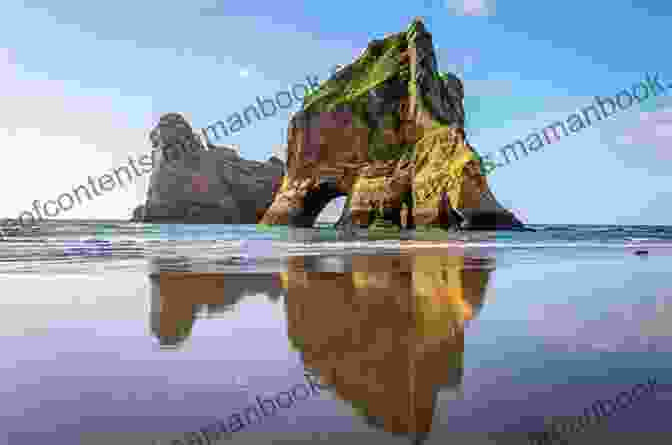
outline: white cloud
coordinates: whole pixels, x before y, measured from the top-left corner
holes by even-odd
[[[0,172],[0,188],[12,192],[3,194],[0,218],[15,218],[19,213],[32,207],[33,200],[55,200],[61,193],[72,192],[73,187],[87,183],[89,175],[95,177],[111,173],[113,169],[128,165],[128,156],[133,155],[134,159],[151,149],[147,134],[157,117],[148,115],[145,122],[135,126],[129,125],[129,117],[123,110],[137,107],[151,109],[151,104],[137,102],[138,98],[124,97],[117,91],[84,91],[76,96],[67,93],[68,84],[55,80],[34,80],[15,62],[11,50],[0,48],[0,123],[0,146],[4,150],[7,162],[3,163]],[[118,187],[60,214],[57,218],[129,218],[133,207],[143,201],[149,174],[136,179],[125,188]]]
[[[458,16],[491,16],[495,14],[495,0],[446,0],[446,6],[451,13]]]

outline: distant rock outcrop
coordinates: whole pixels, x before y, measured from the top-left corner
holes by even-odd
[[[470,229],[506,229],[523,226],[514,215],[499,204],[489,189],[478,155],[467,142],[464,130],[463,84],[454,74],[439,74],[431,36],[417,18],[406,31],[373,41],[359,58],[339,71],[305,98],[302,109],[291,118],[288,134],[287,172],[271,206],[262,218],[261,223],[310,227],[326,204],[335,197],[346,196],[345,210],[338,224],[370,225],[371,209],[381,209],[384,220],[411,228],[417,224]]]
[[[222,224],[256,224],[272,202],[273,194],[284,172],[284,162],[274,157],[265,162],[261,162],[242,159],[235,150],[222,146],[211,145],[206,149],[187,121],[179,114],[171,113],[162,116],[150,136],[154,149],[163,151],[151,174],[145,205],[135,209],[133,216],[133,221],[185,223]]]

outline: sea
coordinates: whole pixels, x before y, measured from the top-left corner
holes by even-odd
[[[49,221],[33,228],[6,228],[0,243],[0,442],[13,445],[184,444],[517,444],[542,443],[543,431],[556,431],[556,443],[670,443],[672,404],[672,226],[530,225],[536,231],[461,232],[429,231],[338,231],[326,224],[310,229],[264,226],[142,224],[119,221]]]

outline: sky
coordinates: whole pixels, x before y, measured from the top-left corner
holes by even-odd
[[[612,97],[657,72],[663,84],[672,84],[672,60],[663,50],[672,7],[668,1],[613,0],[607,3],[566,0],[561,4],[518,0],[460,0],[299,2],[225,2],[220,0],[80,2],[55,2],[47,0],[4,0],[0,26],[0,145],[6,154],[0,165],[0,217],[14,218],[38,199],[42,203],[129,162],[150,151],[149,133],[163,113],[181,112],[197,130],[253,105],[257,96],[268,97],[309,76],[324,80],[334,65],[350,63],[375,38],[404,30],[415,16],[423,17],[435,43],[440,70],[454,72],[464,80],[467,140],[480,154],[487,154],[592,104],[595,96]],[[646,100],[495,171],[487,179],[498,200],[529,224],[641,224],[672,225],[670,168],[672,164],[672,98],[668,92]],[[109,191],[59,214],[59,218],[127,219],[146,196],[148,173],[128,186]],[[267,160],[282,141],[290,110],[284,110],[217,142],[237,144],[244,159]]]

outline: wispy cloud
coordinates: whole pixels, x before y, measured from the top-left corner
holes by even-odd
[[[80,90],[80,94],[73,96],[71,84],[53,79],[39,79],[38,73],[27,72],[17,60],[15,52],[5,48],[0,48],[0,118],[0,145],[11,162],[0,177],[0,188],[13,191],[4,197],[0,217],[15,218],[21,211],[30,209],[33,200],[54,200],[62,193],[72,191],[73,187],[87,182],[89,175],[96,177],[110,173],[111,169],[126,164],[128,156],[145,153],[151,149],[146,135],[153,122],[148,114],[144,123],[130,124],[128,114],[121,111],[134,106],[150,112],[151,99],[123,96],[116,90]],[[103,218],[125,217],[144,196],[147,177],[142,177],[125,189],[118,189],[99,198],[74,207],[61,217],[70,218],[98,217]]]
[[[657,111],[640,113],[640,118],[638,123],[634,126],[626,130],[618,139],[618,143],[633,146],[647,146],[652,147],[655,151],[656,156],[659,160],[672,161],[672,107],[668,107]]]
[[[459,16],[491,16],[495,15],[495,0],[446,0],[447,9],[453,14]]]

